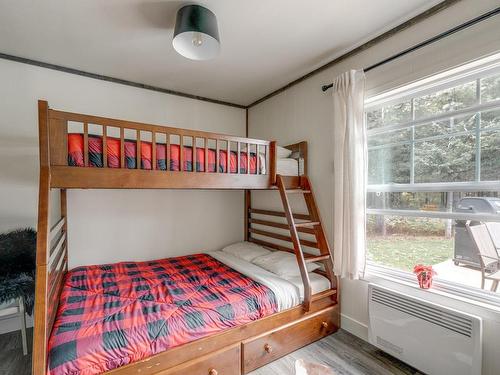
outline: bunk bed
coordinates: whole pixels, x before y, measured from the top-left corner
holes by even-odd
[[[33,375],[60,374],[194,374],[241,374],[249,372],[339,329],[338,280],[333,273],[333,260],[307,174],[307,145],[304,141],[287,147],[291,152],[290,160],[279,160],[276,142],[132,122],[49,109],[47,101],[38,101],[40,161],[36,291],[34,326]],[[167,259],[82,267],[68,271],[67,216],[66,189],[236,189],[245,190],[245,240],[266,249],[293,254],[300,271],[299,282],[303,289],[299,302],[279,307],[278,295],[262,282],[266,272],[225,254],[199,254]],[[250,191],[254,190],[273,189],[279,191],[284,211],[252,208]],[[290,205],[289,194],[303,194],[308,213],[293,213]],[[97,369],[85,367],[86,346],[97,346],[93,353],[103,359]],[[54,207],[54,192],[59,192],[60,218],[56,223],[51,223]],[[254,267],[260,275],[260,280],[244,270]],[[326,280],[327,286],[319,289],[314,284],[319,279]],[[165,317],[175,313],[178,319],[165,324]],[[84,329],[84,325],[98,332],[97,339]],[[85,309],[89,303],[100,305],[102,309]],[[304,233],[315,239],[305,239],[298,234]],[[312,273],[308,267],[316,264]]]

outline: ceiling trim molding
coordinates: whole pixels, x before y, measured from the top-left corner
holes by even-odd
[[[2,59],[49,69],[85,77],[109,82],[133,87],[167,94],[202,101],[243,109],[247,109],[247,106],[215,99],[205,97],[154,86],[135,82],[113,77],[98,74],[58,65],[7,54],[3,53],[0,53],[0,59]]]
[[[385,32],[363,44],[340,56],[312,71],[306,74],[282,87],[270,93],[248,105],[247,108],[250,108],[279,94],[284,91],[319,73],[348,58],[353,56],[366,50],[415,25],[452,6],[461,1],[462,0],[445,0],[395,27]]]
[[[462,0],[445,0],[436,5],[395,27],[342,55],[280,88],[247,105],[243,105],[220,100],[177,91],[169,89],[136,82],[104,75],[88,72],[77,69],[40,61],[3,53],[0,52],[0,59],[12,61],[81,76],[85,77],[133,87],[196,100],[222,105],[243,109],[248,109],[288,89],[342,61],[376,45],[406,29],[411,27],[416,24],[421,22],[461,1]]]

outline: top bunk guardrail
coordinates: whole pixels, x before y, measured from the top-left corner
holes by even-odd
[[[50,187],[55,188],[137,188],[234,189],[267,189],[275,187],[276,179],[276,142],[240,137],[201,131],[167,127],[49,109],[47,102],[39,100],[40,153],[46,152],[47,158],[40,158],[43,167],[43,160],[47,160],[47,166],[50,170]],[[288,178],[289,186],[298,186],[300,177]]]

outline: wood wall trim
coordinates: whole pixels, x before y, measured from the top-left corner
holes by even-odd
[[[84,71],[77,69],[26,58],[4,53],[0,53],[0,58],[2,59],[49,69],[80,76],[123,85],[162,93],[211,103],[243,109],[245,109],[247,106],[216,99],[210,98],[173,90],[127,80],[89,72]]]

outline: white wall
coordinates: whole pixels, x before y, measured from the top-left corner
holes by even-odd
[[[306,140],[309,144],[309,173],[329,238],[332,244],[333,212],[333,163],[331,150],[333,145],[331,92],[323,93],[320,88],[323,84],[330,83],[336,76],[349,69],[361,69],[498,6],[498,0],[463,0],[449,9],[422,22],[361,53],[346,60],[292,87],[249,110],[249,136],[277,140],[280,145]],[[367,89],[371,94],[398,86],[457,65],[466,61],[500,50],[500,41],[498,31],[500,27],[500,15],[435,45],[367,73]],[[368,313],[367,308],[367,282],[343,280],[341,284],[342,327],[363,338],[367,338]],[[483,317],[485,321],[484,361],[483,374],[488,375],[498,374],[500,367],[500,347],[497,342],[500,335],[500,312],[495,312],[440,296],[430,296],[424,293],[424,296]],[[253,193],[253,205],[268,205],[268,192]],[[402,287],[394,283],[377,280],[381,283],[389,284],[411,294],[420,294],[414,287]]]
[[[52,108],[169,126],[202,130],[245,136],[245,110],[154,92],[73,75],[0,59],[0,231],[27,226],[36,226],[38,191],[38,132],[37,99],[46,99]],[[243,239],[243,191],[193,191],[131,190],[123,191],[87,190],[72,190],[68,194],[69,236],[69,266],[128,260],[151,259],[218,249],[225,245]]]

